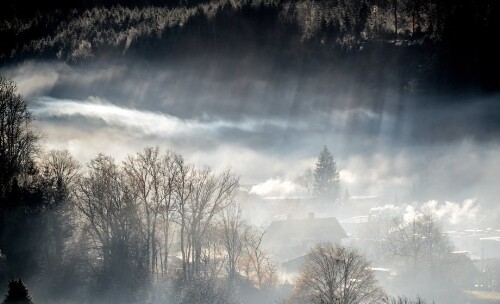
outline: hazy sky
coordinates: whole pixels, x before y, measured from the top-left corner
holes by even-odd
[[[30,100],[36,123],[44,137],[43,144],[47,149],[67,149],[81,161],[86,162],[101,151],[120,159],[149,145],[172,149],[185,155],[188,160],[218,168],[231,167],[241,178],[243,184],[260,184],[262,195],[294,195],[298,190],[292,182],[294,177],[313,165],[320,150],[326,144],[334,154],[341,172],[344,188],[349,188],[351,195],[380,195],[391,198],[396,194],[403,196],[416,189],[423,199],[435,199],[442,203],[446,200],[459,202],[474,198],[481,207],[498,210],[497,202],[500,192],[497,186],[500,169],[500,142],[498,138],[498,96],[470,95],[457,98],[438,94],[422,96],[401,93],[383,80],[375,86],[360,81],[363,71],[353,75],[341,68],[282,68],[280,62],[265,57],[241,55],[230,58],[213,54],[202,58],[179,57],[178,61],[147,60],[124,58],[115,61],[99,60],[84,64],[70,64],[54,61],[29,60],[2,68],[0,72],[16,81],[20,92]]]

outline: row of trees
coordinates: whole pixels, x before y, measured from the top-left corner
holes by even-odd
[[[182,275],[186,281],[202,273],[203,242],[208,236],[209,232],[221,211],[232,203],[239,181],[229,170],[217,175],[208,168],[198,170],[185,162],[181,156],[171,152],[161,156],[158,149],[147,148],[143,153],[128,157],[122,166],[118,166],[111,157],[100,155],[90,162],[87,173],[82,176],[77,189],[75,201],[78,210],[87,219],[87,226],[94,243],[97,243],[103,263],[109,268],[117,257],[126,258],[133,256],[138,264],[150,273],[167,273],[169,252],[172,235],[169,230],[176,223],[180,230],[180,251],[182,255]]]
[[[369,221],[360,226],[359,235],[359,243],[364,252],[376,263],[388,268],[397,273],[397,277],[393,279],[392,283],[401,293],[417,293],[439,300],[452,300],[460,295],[459,290],[471,287],[474,279],[474,274],[470,268],[472,263],[467,256],[460,257],[453,253],[454,249],[449,238],[440,225],[435,213],[425,207],[421,210],[403,215],[376,214],[369,217]]]
[[[150,287],[161,285],[164,291],[169,286],[178,286],[177,291],[213,281],[239,282],[242,276],[258,288],[274,285],[277,278],[276,267],[269,254],[263,250],[261,244],[263,232],[252,228],[243,220],[237,200],[239,178],[230,169],[218,173],[207,167],[200,168],[189,163],[180,155],[172,151],[160,152],[159,148],[147,148],[118,162],[109,156],[100,154],[83,167],[66,151],[42,151],[38,147],[38,137],[32,128],[32,119],[27,109],[26,101],[16,93],[15,84],[4,78],[0,78],[0,190],[1,266],[4,283],[10,276],[20,276],[43,287],[47,294],[72,297],[76,294],[93,291],[96,295],[119,295],[123,301],[130,300],[131,294],[145,298]]]
[[[214,279],[227,278],[233,282],[239,279],[239,274],[243,273],[259,287],[271,285],[276,281],[276,269],[269,256],[260,246],[263,234],[250,228],[241,217],[241,213],[234,200],[238,184],[238,178],[228,170],[218,174],[208,168],[198,169],[184,161],[180,155],[170,152],[160,155],[158,148],[146,148],[144,152],[129,156],[122,164],[117,164],[110,156],[100,155],[90,161],[86,169],[82,169],[67,151],[51,151],[42,156],[40,173],[32,177],[36,184],[29,185],[36,189],[43,189],[40,204],[32,215],[43,218],[36,227],[41,230],[28,232],[37,234],[42,238],[38,246],[43,254],[31,258],[45,272],[63,273],[73,267],[82,271],[82,278],[88,275],[95,280],[96,285],[115,294],[145,290],[153,283],[175,281],[187,286],[202,279]],[[11,267],[12,274],[16,273],[15,267],[11,264],[10,243],[6,242],[1,248],[5,248],[7,264]],[[19,226],[13,234],[19,233],[19,229],[30,229]],[[179,255],[180,264],[175,264]],[[8,232],[12,227],[5,227]]]
[[[403,0],[370,0],[358,1],[354,3],[347,1],[330,2],[326,1],[311,1],[307,0],[294,3],[288,3],[287,8],[288,15],[294,16],[303,30],[303,38],[309,39],[325,33],[334,44],[351,44],[355,42],[372,39],[403,38],[420,38],[425,36],[431,38],[439,38],[443,30],[442,19],[446,16],[440,11],[445,4],[439,1]]]

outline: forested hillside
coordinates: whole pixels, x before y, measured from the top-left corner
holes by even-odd
[[[6,3],[2,12],[5,16],[1,21],[0,32],[4,42],[0,50],[2,61],[29,58],[56,58],[68,61],[79,61],[102,56],[116,57],[129,56],[162,56],[181,53],[188,49],[204,53],[229,49],[243,55],[254,50],[290,60],[282,62],[285,66],[305,54],[319,61],[344,61],[346,56],[365,67],[372,66],[374,61],[394,57],[401,59],[388,67],[416,76],[423,74],[426,82],[440,88],[461,87],[497,90],[499,83],[495,74],[499,67],[498,48],[493,42],[499,23],[499,4],[495,1],[399,0],[328,1],[234,0],[208,1],[154,1],[144,2],[124,1],[87,1],[58,3],[54,1],[42,6],[26,7],[20,2]]]

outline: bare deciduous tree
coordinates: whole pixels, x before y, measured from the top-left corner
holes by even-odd
[[[51,150],[46,153],[42,155],[40,165],[43,170],[46,170],[49,176],[54,179],[58,182],[60,181],[69,189],[73,189],[74,186],[77,180],[78,174],[80,171],[80,165],[67,150]]]
[[[200,270],[196,277],[202,277],[206,279],[223,277],[225,268],[227,267],[228,261],[228,257],[223,240],[223,230],[218,222],[214,222],[207,230],[201,243],[201,251]]]
[[[299,185],[305,189],[308,196],[308,198],[312,198],[314,195],[314,185],[315,181],[314,172],[311,168],[307,168],[302,175],[297,176],[294,180],[295,183]]]
[[[410,221],[406,221],[402,218],[395,218],[391,231],[387,237],[387,250],[389,250],[389,255],[403,259],[412,267],[412,272],[425,265],[432,268],[452,251],[450,242],[447,236],[444,234],[433,213],[425,210],[420,214],[416,214]]]
[[[43,211],[46,237],[42,245],[45,261],[47,268],[57,270],[63,261],[63,251],[65,248],[65,241],[72,236],[73,227],[71,218],[74,213],[74,206],[72,200],[80,168],[80,164],[75,160],[67,150],[59,151],[55,149],[41,155],[40,165],[42,173],[39,179],[39,186],[43,194]]]
[[[239,261],[243,251],[244,247],[245,238],[247,238],[248,230],[249,228],[242,218],[240,206],[238,205],[227,207],[223,212],[221,219],[221,224],[223,231],[223,243],[227,256],[227,272],[229,282],[234,281],[237,273]]]
[[[17,87],[12,81],[0,76],[0,172],[0,198],[3,198],[6,193],[10,190],[15,179],[19,179],[20,175],[34,169],[33,159],[37,150],[37,143],[38,137],[32,127],[32,122],[33,118],[28,110],[28,102],[17,93]]]
[[[318,245],[309,252],[307,262],[303,267],[297,280],[294,293],[292,300],[303,303],[334,304],[347,304],[380,303],[384,300],[386,296],[383,290],[379,286],[370,268],[370,263],[356,250],[328,243]]]
[[[365,253],[370,259],[379,261],[388,258],[387,255],[388,246],[387,245],[387,238],[392,228],[393,222],[392,217],[380,215],[381,216],[370,216],[367,222],[360,225],[359,226],[358,232],[361,244],[363,245],[363,249]]]
[[[80,180],[77,194],[76,205],[83,216],[84,222],[84,229],[89,235],[93,247],[88,250],[94,252],[95,264],[101,267],[104,277],[110,276],[124,280],[140,277],[147,268],[146,259],[144,250],[145,246],[141,232],[142,230],[137,201],[134,194],[126,182],[126,177],[124,173],[115,163],[113,158],[101,154],[88,164],[88,171]]]
[[[164,201],[169,195],[162,192],[166,189],[163,186],[163,169],[160,153],[158,148],[147,148],[141,153],[137,153],[135,156],[129,155],[125,161],[123,167],[125,172],[131,189],[138,200],[141,211],[140,213],[144,226],[146,261],[151,273],[156,273],[158,264],[158,244],[157,240],[158,224],[164,205]]]
[[[171,227],[173,224],[174,216],[177,206],[175,196],[175,188],[177,176],[179,172],[179,168],[176,165],[175,159],[179,157],[177,154],[171,151],[167,151],[161,160],[161,175],[160,186],[163,199],[160,208],[163,224],[163,246],[159,249],[163,251],[162,272],[164,275],[168,273],[168,258],[170,250],[171,240]]]
[[[262,241],[266,231],[249,231],[246,235],[244,247],[244,256],[241,261],[241,266],[247,278],[254,280],[258,285],[255,287],[262,288],[275,285],[277,277],[277,268],[271,258],[269,253],[262,248]]]
[[[205,168],[201,170],[197,170],[193,176],[193,189],[192,194],[186,206],[187,216],[186,226],[188,235],[185,255],[189,264],[188,278],[194,278],[200,272],[200,266],[202,250],[202,243],[203,239],[211,225],[219,214],[233,202],[235,192],[238,186],[238,177],[234,176],[228,169],[220,174],[214,174],[210,168]]]
[[[177,170],[175,181],[174,191],[177,209],[177,220],[180,227],[180,247],[182,258],[182,273],[184,282],[188,280],[188,274],[190,271],[190,266],[189,259],[190,255],[188,243],[187,229],[188,223],[188,209],[187,205],[194,190],[194,168],[190,165],[186,163],[182,156],[176,155],[174,158],[174,165]]]

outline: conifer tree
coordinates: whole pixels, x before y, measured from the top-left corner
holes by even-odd
[[[314,192],[316,197],[324,199],[337,200],[338,196],[340,179],[338,170],[332,154],[325,145],[318,158],[314,172],[315,181],[314,184]]]
[[[22,281],[21,279],[12,279],[9,283],[9,289],[4,301],[3,300],[3,304],[31,304],[33,303],[30,296],[28,291],[25,285]]]

